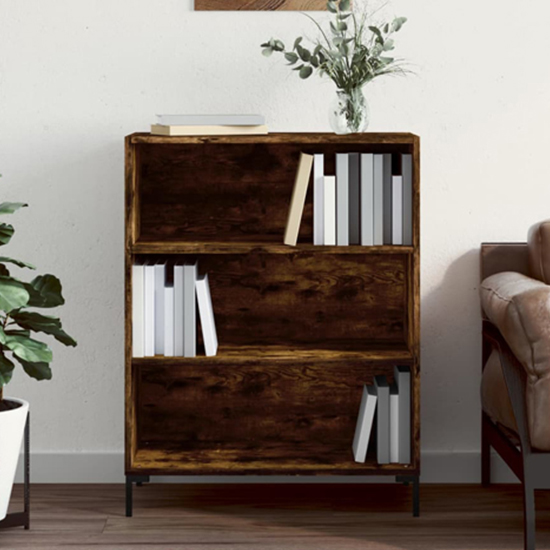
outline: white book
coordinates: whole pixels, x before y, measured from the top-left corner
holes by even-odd
[[[392,179],[392,245],[403,245],[403,180],[402,176],[393,176]]]
[[[155,355],[164,355],[164,342],[165,337],[164,333],[165,311],[165,280],[166,264],[157,264],[154,266],[155,276],[155,326]]]
[[[155,264],[144,266],[145,274],[144,278],[145,298],[144,319],[145,319],[145,338],[144,355],[147,357],[151,357],[155,355]]]
[[[357,421],[354,439],[352,449],[353,447],[354,458],[356,462],[365,463],[367,454],[368,447],[374,421],[377,399],[376,391],[374,387],[364,385],[361,403]]]
[[[374,185],[373,198],[374,202],[373,209],[373,244],[378,246],[383,244],[383,218],[384,202],[383,198],[384,166],[384,156],[381,154],[374,154]]]
[[[411,375],[410,368],[406,366],[395,366],[394,371],[394,378],[398,387],[399,399],[399,463],[408,465],[411,461]]]
[[[375,378],[375,386],[378,399],[377,404],[377,462],[380,464],[386,464],[390,462],[390,401],[389,386],[385,375],[377,375]]]
[[[265,117],[258,115],[199,115],[163,114],[157,115],[157,124],[164,125],[189,125],[194,126],[207,125],[205,126],[214,125],[245,126],[256,126],[265,124]]]
[[[399,400],[398,389],[396,385],[392,384],[390,387],[390,463],[399,463]]]
[[[349,154],[336,154],[336,244],[340,246],[345,246],[349,245],[349,211],[350,207],[349,198],[349,190],[350,186],[349,177],[350,173],[349,166]]]
[[[314,180],[313,193],[313,202],[314,206],[313,219],[314,226],[313,245],[324,245],[324,154],[315,154],[313,164],[313,176]]]
[[[184,305],[184,332],[183,353],[184,357],[196,357],[196,302],[195,295],[196,291],[195,287],[198,274],[198,264],[196,262],[192,264],[187,264],[183,265],[184,279],[183,289],[184,297],[183,301]]]
[[[403,244],[409,246],[413,245],[413,174],[412,155],[408,154],[404,154],[402,157],[403,194]]]
[[[359,245],[360,243],[361,230],[360,225],[360,157],[358,153],[350,153],[349,156],[349,245]]]
[[[324,237],[324,241],[325,245],[336,245],[336,180],[335,176],[324,176],[324,222],[325,226]]]
[[[174,287],[164,287],[164,293],[165,297],[164,304],[164,311],[165,315],[164,322],[164,355],[168,357],[173,357],[175,354],[175,348],[174,346],[175,342],[174,335],[175,337],[174,326]]]
[[[366,246],[370,246],[374,244],[374,154],[361,154],[361,189],[360,193],[361,199],[361,219],[360,223],[361,227],[361,245]]]
[[[145,335],[144,314],[144,292],[144,265],[133,265],[132,268],[132,353],[133,357],[144,357],[144,339]]]
[[[196,291],[198,307],[206,356],[215,356],[217,352],[218,342],[215,324],[213,307],[209,285],[208,274],[198,278],[196,282]]]
[[[174,355],[177,357],[183,357],[184,353],[184,270],[183,265],[175,265],[174,268]]]

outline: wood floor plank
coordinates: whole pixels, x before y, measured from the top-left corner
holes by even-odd
[[[312,485],[282,484],[245,485],[229,484],[205,485],[149,484],[135,490],[135,514],[133,518],[124,517],[124,487],[120,485],[37,485],[32,487],[32,515],[30,532],[18,528],[0,531],[0,548],[8,550],[92,549],[103,550],[196,550],[360,550],[509,550],[522,548],[522,502],[520,486],[497,486],[486,489],[473,485],[428,485],[421,488],[421,518],[413,518],[410,513],[411,505],[410,488],[399,485],[341,484]],[[550,491],[539,491],[537,495],[537,550],[550,549]],[[22,489],[16,486],[11,509],[19,509],[22,504]]]

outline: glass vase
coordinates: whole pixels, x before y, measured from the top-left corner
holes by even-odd
[[[369,120],[369,109],[362,88],[356,88],[348,91],[338,90],[335,98],[332,102],[329,109],[329,119],[331,127],[336,134],[348,134],[361,132],[365,131],[368,126]]]

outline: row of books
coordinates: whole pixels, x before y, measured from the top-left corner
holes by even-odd
[[[389,385],[386,376],[381,375],[375,376],[374,386],[364,386],[352,449],[353,448],[355,462],[365,463],[376,417],[376,447],[377,463],[382,464],[396,463],[403,464],[409,464],[411,460],[411,375],[409,367],[403,366],[394,366],[394,384]]]
[[[150,262],[143,265],[132,265],[132,307],[133,311],[132,342],[134,357],[149,357],[157,355],[165,356],[196,357],[197,329],[196,316],[197,304],[206,356],[214,356],[217,352],[218,344],[208,275],[199,276],[197,263],[177,265]]]
[[[157,123],[151,125],[151,134],[165,136],[185,136],[208,135],[258,135],[267,134],[268,132],[264,117],[260,115],[157,115]]]
[[[310,155],[302,153],[295,181],[284,239],[284,244],[296,246],[305,203],[308,185],[313,171],[313,245],[353,245],[413,245],[413,210],[412,155],[404,154],[394,160],[393,154],[362,154],[356,153],[336,154],[336,175],[326,175],[324,169],[325,159],[323,154]],[[399,174],[394,174],[394,165],[400,167]]]

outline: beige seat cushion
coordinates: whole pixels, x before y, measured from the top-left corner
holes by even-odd
[[[550,450],[550,286],[521,274],[510,272],[504,272],[489,277],[483,281],[480,290],[482,307],[486,315],[498,328],[527,373],[527,383],[526,402],[531,444],[541,450]]]
[[[534,278],[544,282],[550,285],[550,219],[539,223],[530,228],[528,236],[528,249],[530,274]]]

